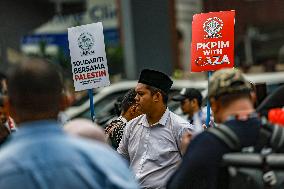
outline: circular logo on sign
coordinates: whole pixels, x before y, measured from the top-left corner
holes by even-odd
[[[204,22],[203,27],[204,31],[207,33],[206,37],[209,38],[218,38],[222,36],[218,34],[222,29],[223,27],[223,22],[220,18],[216,17],[212,17],[214,18],[209,18]]]
[[[78,44],[79,48],[80,48],[85,51],[88,50],[90,50],[93,46],[94,45],[94,41],[93,36],[89,33],[85,32],[87,33],[82,33],[79,37],[77,41],[78,41]]]

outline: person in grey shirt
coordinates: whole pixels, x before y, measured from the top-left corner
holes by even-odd
[[[188,143],[194,127],[188,122],[182,118],[170,111],[167,107],[168,94],[173,82],[166,74],[158,71],[145,69],[141,73],[136,89],[137,94],[135,98],[138,106],[139,106],[144,114],[141,115],[128,122],[124,130],[124,134],[117,150],[119,154],[126,158],[130,163],[130,167],[132,168],[137,180],[139,181],[141,188],[154,188],[156,189],[165,187],[167,181],[171,175],[177,168],[181,160],[184,146]]]

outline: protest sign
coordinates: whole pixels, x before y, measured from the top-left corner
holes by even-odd
[[[193,16],[192,27],[192,33],[191,56],[191,72],[212,71],[217,70],[223,68],[232,68],[234,65],[234,23],[235,11],[227,11],[215,12],[196,14]]]
[[[103,27],[101,22],[69,28],[68,29],[68,37],[72,68],[75,91],[79,91],[83,90],[96,88],[110,85],[109,78],[105,48],[103,31]]]

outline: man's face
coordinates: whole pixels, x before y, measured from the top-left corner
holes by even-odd
[[[189,115],[192,116],[193,114],[193,106],[192,101],[187,98],[181,101],[181,108],[183,112],[185,115]]]
[[[135,89],[136,93],[137,93],[135,99],[138,107],[143,113],[147,114],[151,112],[152,106],[154,102],[153,97],[151,94],[151,91],[148,89],[147,88],[145,84],[139,83],[138,83]]]

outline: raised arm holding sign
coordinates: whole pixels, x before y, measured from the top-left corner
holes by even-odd
[[[218,70],[224,68],[232,68],[234,65],[234,21],[235,11],[223,11],[221,12],[216,12],[197,14],[193,16],[192,29],[191,62],[191,66],[192,72],[210,71]]]

